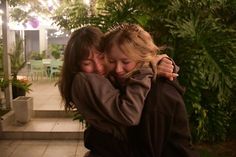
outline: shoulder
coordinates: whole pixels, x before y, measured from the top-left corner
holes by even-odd
[[[173,91],[179,93],[181,95],[183,95],[185,90],[183,86],[182,87],[177,79],[176,79],[172,81],[169,80],[165,78],[157,78],[157,79],[153,84],[153,86],[157,86],[155,87],[162,89],[165,93]]]
[[[80,72],[78,73],[77,73],[75,77],[72,85],[75,86],[85,88],[87,88],[91,90],[97,89],[99,88],[103,89],[104,88],[112,88],[112,85],[110,81],[104,76],[98,74],[92,73],[86,73]]]
[[[75,79],[87,79],[93,77],[103,77],[99,75],[94,73],[89,73],[79,72],[75,75]]]
[[[168,79],[162,78],[157,78],[157,80],[152,84],[152,88],[154,91],[155,95],[160,101],[176,103],[177,102],[183,101],[183,99],[182,97],[184,93],[184,88],[179,84],[178,80],[169,81]]]
[[[88,82],[93,81],[98,81],[107,80],[107,78],[101,75],[94,73],[87,73],[79,72],[75,75],[74,80],[75,81],[90,81]]]

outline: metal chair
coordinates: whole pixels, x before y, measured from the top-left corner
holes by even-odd
[[[50,75],[49,76],[52,81],[53,77],[55,77],[59,75],[61,71],[61,66],[62,68],[63,61],[59,60],[52,60],[50,66]]]
[[[44,78],[42,77],[47,76],[47,73],[44,65],[42,61],[43,60],[30,60],[30,75],[33,81],[34,79],[35,81],[35,77],[37,81],[39,77],[40,75],[40,78]]]

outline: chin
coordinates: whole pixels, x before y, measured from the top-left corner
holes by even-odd
[[[117,78],[116,76],[117,80],[121,81],[119,82],[123,82],[127,79],[125,77],[119,76],[121,77],[117,76]]]

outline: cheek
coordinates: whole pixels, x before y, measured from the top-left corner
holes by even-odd
[[[124,66],[125,73],[126,71],[127,73],[133,70],[134,70],[135,66],[136,68],[136,63],[131,63],[129,64]]]
[[[94,66],[81,66],[81,71],[87,73],[93,73],[95,71],[93,67]]]

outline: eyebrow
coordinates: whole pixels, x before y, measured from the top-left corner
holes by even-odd
[[[83,59],[85,60],[81,60],[84,61],[92,61],[92,59]]]

